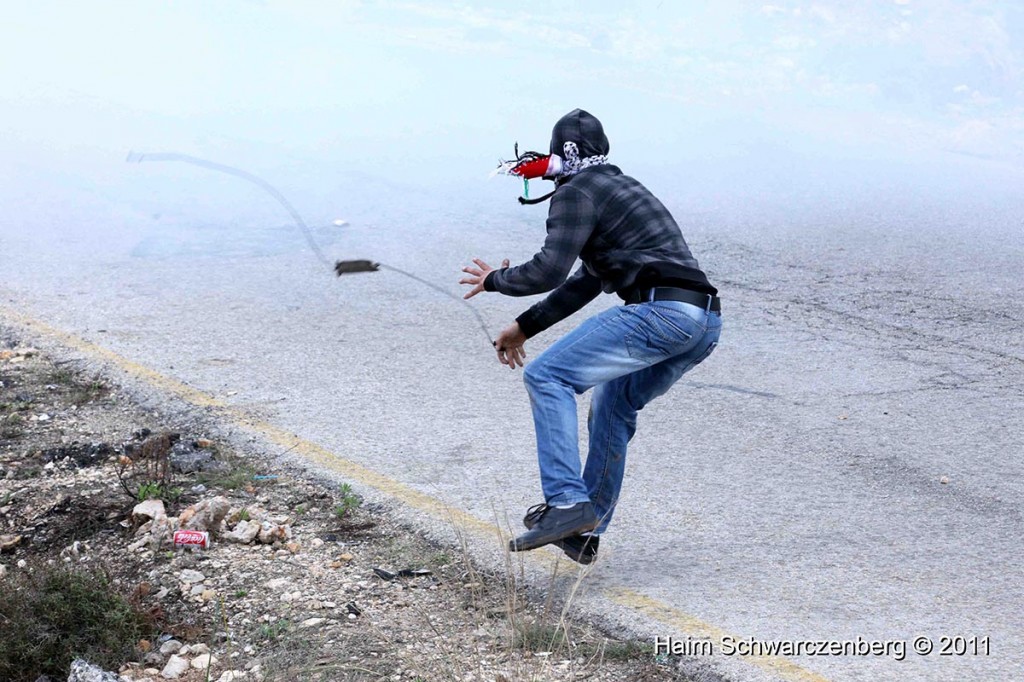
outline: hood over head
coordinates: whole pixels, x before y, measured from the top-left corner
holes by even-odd
[[[602,125],[596,117],[581,109],[576,109],[561,118],[553,128],[549,154],[545,156],[537,152],[527,152],[520,154],[516,144],[516,159],[512,161],[502,161],[499,165],[499,172],[522,177],[526,183],[529,179],[542,178],[554,181],[557,188],[578,173],[589,168],[608,163],[607,156],[610,146]],[[528,199],[528,189],[524,189],[527,195],[519,198],[520,204],[538,204],[554,196],[554,191],[536,199]]]
[[[575,109],[561,118],[555,125],[553,129],[549,153],[561,156],[565,155],[564,146],[566,142],[572,142],[576,144],[580,157],[605,156],[609,153],[609,141],[599,120],[587,111],[580,109]]]

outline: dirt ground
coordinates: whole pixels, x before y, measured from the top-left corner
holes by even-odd
[[[513,566],[502,575],[478,570],[457,546],[434,546],[362,501],[345,486],[336,487],[297,472],[273,467],[265,453],[234,451],[180,424],[164,423],[117,388],[69,363],[59,363],[30,347],[11,330],[0,329],[0,590],[20,573],[63,567],[78,570],[101,568],[118,591],[147,619],[149,631],[129,648],[134,654],[122,663],[119,673],[129,680],[462,680],[681,680],[671,661],[655,659],[650,643],[614,639],[559,605],[532,602]],[[176,547],[171,538],[175,528],[194,528],[212,535],[207,549]],[[32,681],[45,670],[24,670],[23,678]]]

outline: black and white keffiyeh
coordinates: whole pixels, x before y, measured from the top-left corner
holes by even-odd
[[[559,177],[568,177],[574,175],[587,168],[594,166],[608,163],[607,155],[596,155],[583,158],[580,158],[577,143],[570,141],[563,143],[563,157],[562,170]]]

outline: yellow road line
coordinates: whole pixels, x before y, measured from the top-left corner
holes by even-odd
[[[0,306],[0,314],[35,333],[55,337],[64,345],[89,356],[109,362],[132,376],[142,379],[154,387],[171,393],[192,404],[202,407],[227,408],[227,404],[208,394],[168,377],[105,348],[6,307]]]
[[[436,498],[416,490],[353,461],[345,459],[310,441],[301,438],[269,423],[255,418],[243,410],[234,407],[211,395],[164,375],[108,349],[6,307],[0,306],[0,314],[35,333],[55,337],[64,345],[83,354],[109,363],[127,374],[196,406],[215,409],[230,420],[235,426],[254,432],[310,461],[398,499],[409,506],[438,516],[450,518],[462,525],[494,534],[494,527],[465,512],[452,508]]]
[[[495,534],[495,527],[462,510],[455,509],[436,498],[416,490],[360,464],[342,457],[312,442],[299,437],[230,405],[211,395],[160,373],[99,345],[4,306],[0,306],[0,315],[36,334],[53,337],[63,345],[87,356],[107,362],[129,375],[195,406],[215,409],[238,427],[259,434],[275,444],[287,447],[307,460],[388,495],[411,507],[475,530],[479,533]],[[696,617],[628,588],[609,588],[604,593],[611,601],[676,629],[695,639],[720,640],[730,634]],[[829,682],[824,678],[784,658],[775,656],[746,656],[741,659],[788,682]]]

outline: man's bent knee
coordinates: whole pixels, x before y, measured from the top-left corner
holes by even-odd
[[[543,372],[540,368],[540,363],[534,362],[529,364],[524,368],[523,375],[523,379],[524,383],[528,388],[537,386],[543,382],[542,376]]]

